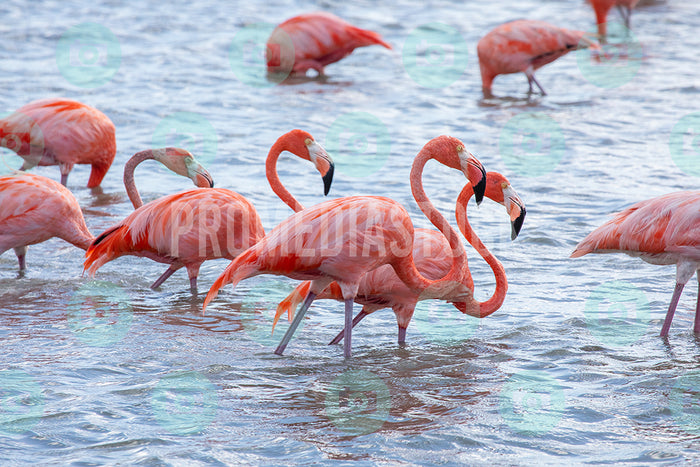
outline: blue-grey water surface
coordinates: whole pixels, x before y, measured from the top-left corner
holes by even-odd
[[[17,260],[10,250],[0,258],[0,463],[47,465],[139,464],[150,465],[317,464],[333,461],[373,464],[694,464],[700,462],[700,340],[691,332],[697,290],[694,278],[685,289],[668,340],[657,337],[674,286],[675,268],[653,266],[623,255],[568,257],[576,243],[613,213],[637,201],[668,192],[699,187],[700,79],[698,72],[700,4],[690,0],[646,0],[635,10],[626,46],[610,47],[611,64],[572,52],[536,74],[549,95],[528,97],[523,74],[496,77],[493,99],[483,100],[475,51],[478,39],[496,25],[515,18],[542,19],[571,29],[594,30],[593,12],[584,0],[398,1],[141,2],[29,1],[7,0],[0,5],[0,112],[9,112],[39,97],[66,96],[100,108],[116,124],[118,153],[99,194],[85,188],[90,167],[76,166],[68,182],[83,208],[89,228],[95,235],[133,211],[122,184],[122,167],[130,155],[145,148],[176,143],[189,148],[213,174],[217,186],[235,190],[254,202],[267,230],[292,213],[271,191],[264,177],[264,159],[275,138],[295,127],[311,132],[338,164],[330,197],[364,194],[388,195],[407,206],[417,226],[429,226],[412,199],[407,178],[413,157],[429,139],[444,133],[460,138],[488,169],[505,173],[528,207],[522,234],[512,243],[504,208],[486,200],[468,211],[473,227],[506,268],[510,288],[503,308],[481,321],[464,316],[446,304],[422,302],[409,328],[406,347],[396,345],[396,321],[390,310],[378,311],[355,328],[353,359],[344,360],[341,346],[326,346],[342,325],[342,304],[318,301],[282,358],[272,352],[286,324],[269,337],[274,306],[296,283],[283,277],[260,276],[224,290],[202,315],[203,295],[228,262],[211,260],[201,268],[199,296],[193,298],[183,269],[155,292],[148,287],[166,268],[145,258],[123,257],[102,267],[93,281],[82,275],[82,251],[56,238],[29,248],[27,276],[17,279]],[[325,9],[361,27],[380,32],[395,48],[367,47],[326,68],[328,78],[290,85],[273,85],[263,79],[255,39],[266,35],[270,27],[298,13]],[[285,153],[279,162],[282,181],[307,206],[323,201],[321,179],[311,165]],[[451,220],[464,176],[431,162],[423,179],[430,198]],[[135,179],[146,201],[191,187],[191,183],[150,162],[138,167]],[[484,301],[494,289],[493,274],[468,246],[476,297]],[[4,149],[2,171],[19,166],[19,159]],[[41,167],[33,171],[58,180],[58,167]]]

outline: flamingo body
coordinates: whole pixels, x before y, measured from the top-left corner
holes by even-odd
[[[390,45],[384,41],[378,33],[356,27],[332,14],[321,12],[298,15],[285,21],[275,28],[268,40],[267,49],[267,61],[268,71],[273,73],[282,72],[289,72],[303,74],[309,69],[313,69],[322,75],[325,66],[338,61],[350,54],[355,48],[373,45],[381,45],[391,50]],[[284,52],[291,49],[287,47],[290,40],[294,54]]]
[[[700,191],[685,191],[664,195],[637,203],[615,215],[612,219],[591,233],[578,244],[571,257],[579,257],[589,253],[611,253],[622,252],[634,257],[638,257],[651,264],[664,265],[677,264],[676,288],[660,335],[667,335],[677,303],[684,285],[700,268]],[[696,311],[694,331],[700,333],[700,299]]]
[[[571,51],[581,47],[582,43],[590,45],[590,41],[584,38],[585,33],[581,31],[575,31],[557,27],[543,21],[527,20],[517,20],[498,26],[488,33],[478,42],[477,49],[484,93],[490,95],[494,78],[498,75],[522,72],[527,76],[531,92],[533,82],[546,94],[534,77],[534,71],[543,66],[550,63]]]
[[[15,249],[19,262],[20,271],[25,270],[25,258],[27,246],[40,243],[54,237],[58,237],[82,249],[86,250],[93,238],[86,225],[78,202],[69,190],[57,182],[42,176],[25,173],[20,175],[0,177],[0,254],[11,248]]]
[[[615,6],[619,9],[626,27],[629,29],[630,25],[631,10],[635,8],[639,0],[590,0],[590,1],[595,13],[599,36],[604,37],[607,32],[606,24],[609,11]]]
[[[61,184],[66,185],[68,174],[75,164],[91,164],[92,168],[87,187],[93,188],[99,185],[113,162],[116,152],[115,127],[109,118],[97,109],[76,101],[65,99],[44,99],[29,103],[4,119],[0,120],[0,143],[25,159],[21,170],[28,169],[36,165],[59,165],[61,173]]]

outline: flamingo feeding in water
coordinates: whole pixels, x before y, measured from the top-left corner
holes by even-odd
[[[572,259],[590,253],[611,253],[622,252],[634,257],[639,257],[650,264],[665,265],[676,264],[676,286],[660,333],[662,337],[667,336],[680,296],[685,285],[692,276],[700,271],[700,191],[684,191],[664,195],[637,203],[619,213],[615,214],[613,218],[591,233],[579,243],[571,255]],[[700,274],[698,274],[699,291],[694,324],[694,333],[700,333]]]
[[[411,320],[417,303],[422,297],[412,291],[398,277],[389,265],[383,265],[365,274],[360,283],[355,301],[363,305],[362,309],[352,321],[353,327],[372,312],[385,308],[391,308],[395,314],[398,326],[398,343],[402,345],[405,341],[407,327]],[[496,288],[491,298],[484,302],[478,303],[477,307],[466,307],[464,303],[455,303],[456,307],[465,311],[469,310],[474,317],[484,318],[499,309],[505,299],[507,288],[505,272],[501,264],[474,233],[467,219],[466,212],[468,201],[473,195],[473,187],[468,183],[460,193],[456,205],[456,215],[460,230],[470,243],[492,268],[496,279]],[[436,280],[446,276],[449,272],[452,261],[452,253],[448,242],[440,232],[430,229],[416,229],[413,253],[415,263],[418,270],[422,275],[431,280]],[[506,178],[498,172],[487,172],[486,178],[485,196],[505,206],[512,223],[512,239],[516,238],[522,226],[526,212],[524,204],[517,195]],[[272,329],[280,317],[286,310],[291,319],[292,312],[307,294],[310,285],[308,281],[301,284],[286,298],[278,306]],[[332,283],[316,299],[329,299],[342,300],[342,296],[338,283]],[[469,269],[465,263],[462,276],[459,280],[473,292],[473,282]],[[329,345],[340,342],[344,336],[344,329],[331,341]]]
[[[429,141],[414,159],[410,178],[413,195],[423,212],[448,240],[453,253],[453,263],[448,275],[440,281],[429,281],[417,271],[413,258],[414,228],[410,216],[400,204],[388,198],[376,196],[353,196],[327,201],[292,215],[269,232],[265,237],[234,260],[213,284],[204,301],[204,310],[224,285],[230,283],[235,287],[241,280],[261,274],[284,275],[293,279],[312,281],[309,292],[275,353],[281,355],[313,300],[334,280],[339,284],[345,305],[345,327],[344,356],[351,357],[352,308],[362,277],[365,273],[385,264],[390,264],[398,276],[411,290],[425,294],[426,298],[449,295],[445,288],[449,288],[455,300],[465,300],[471,296],[471,291],[453,280],[461,274],[466,257],[457,233],[430,202],[423,189],[421,179],[424,166],[431,159],[462,172],[475,187],[476,198],[479,203],[484,195],[485,172],[481,163],[465,149],[464,144],[456,138],[441,136]]]
[[[607,16],[610,10],[613,6],[617,7],[623,19],[626,28],[630,29],[630,23],[631,13],[639,1],[640,0],[590,0],[596,16],[599,37],[603,40],[607,33]]]
[[[197,292],[197,278],[201,264],[206,260],[220,258],[234,259],[240,253],[260,240],[265,235],[262,223],[253,205],[246,198],[230,190],[220,188],[215,189],[208,174],[204,179],[209,183],[201,185],[207,188],[191,190],[163,197],[141,206],[121,222],[98,236],[86,253],[85,270],[92,274],[105,263],[124,255],[144,256],[156,261],[169,264],[169,268],[151,285],[154,290],[176,271],[184,266],[187,270],[192,294]],[[281,153],[287,151],[312,162],[323,176],[326,195],[332,182],[333,164],[323,148],[306,131],[292,130],[278,139],[269,151],[266,168],[267,177],[275,193],[294,210],[300,210],[304,207],[285,189],[278,177],[275,165]],[[137,157],[128,165],[130,172],[125,169],[125,183],[132,199],[136,198],[140,202],[133,180],[133,167],[150,156],[155,151],[148,152],[144,155]],[[207,171],[202,169],[193,171],[193,180]]]
[[[380,45],[391,50],[390,45],[384,41],[378,33],[356,27],[332,14],[323,12],[316,12],[296,16],[285,21],[276,27],[267,42],[266,55],[267,65],[269,73],[299,74],[304,75],[308,69],[315,69],[319,75],[323,75],[325,66],[338,61],[350,54],[355,48],[373,45]]]
[[[527,77],[529,85],[529,93],[533,93],[532,83],[536,85],[544,96],[546,93],[535,77],[535,70],[555,60],[573,50],[589,46],[598,47],[584,35],[587,33],[557,27],[542,21],[528,20],[517,20],[500,25],[488,33],[478,42],[477,49],[482,81],[482,89],[485,96],[491,96],[492,83],[496,75],[523,72]]]
[[[13,247],[18,259],[20,275],[24,273],[26,266],[25,259],[28,245],[36,244],[57,236],[81,249],[86,250],[94,238],[87,228],[80,206],[72,193],[66,187],[51,179],[38,175],[26,173],[19,173],[15,175],[0,177],[0,254]]]
[[[97,109],[76,101],[67,99],[44,99],[29,103],[0,121],[0,145],[12,150],[24,159],[21,170],[27,170],[37,165],[59,165],[61,175],[61,184],[66,185],[69,173],[75,164],[91,164],[92,168],[87,187],[92,188],[99,186],[114,159],[116,152],[115,127],[109,118]]]

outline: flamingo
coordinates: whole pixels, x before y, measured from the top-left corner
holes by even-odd
[[[527,77],[529,85],[529,93],[533,92],[532,83],[536,84],[544,96],[546,93],[535,77],[534,72],[539,68],[555,60],[573,50],[589,46],[598,47],[584,35],[587,33],[557,27],[542,21],[528,20],[516,20],[498,26],[488,33],[478,42],[477,49],[482,81],[482,89],[485,96],[491,96],[492,82],[497,75],[523,72]]]
[[[87,228],[80,206],[74,196],[66,187],[51,179],[38,175],[26,173],[19,173],[15,175],[0,177],[0,255],[12,247],[18,259],[20,276],[25,272],[27,246],[40,243],[54,237],[58,237],[82,249],[86,250],[94,238]]]
[[[115,127],[109,118],[97,109],[77,101],[59,98],[50,98],[31,102],[0,121],[0,145],[12,150],[24,159],[21,170],[27,170],[37,165],[45,166],[58,164],[61,175],[61,184],[66,185],[69,174],[75,164],[91,164],[92,168],[87,187],[93,188],[99,185],[113,162],[116,152]]]
[[[264,230],[259,216],[252,203],[239,194],[227,189],[215,189],[212,182],[204,189],[196,189],[163,197],[141,206],[121,222],[98,236],[86,253],[84,268],[92,275],[105,263],[124,255],[143,256],[162,263],[169,264],[169,268],[151,285],[152,290],[157,288],[176,271],[184,266],[187,270],[192,294],[197,294],[197,279],[200,267],[205,260],[220,258],[233,259],[264,236]],[[300,210],[304,207],[286,190],[279,179],[275,166],[277,160],[283,151],[289,151],[301,158],[312,162],[323,176],[325,194],[327,194],[332,180],[333,170],[332,162],[326,152],[308,133],[301,130],[292,130],[278,139],[269,151],[266,166],[267,177],[275,193],[294,210]],[[138,197],[134,184],[132,168],[129,177],[125,170],[125,180],[130,196]],[[138,159],[127,167],[136,167]]]
[[[676,264],[676,286],[660,334],[661,338],[667,336],[682,290],[693,274],[700,273],[700,191],[683,191],[664,195],[637,203],[618,213],[610,220],[592,232],[579,243],[571,255],[572,259],[590,253],[611,253],[622,252],[634,257],[639,257],[648,263],[660,265]],[[699,292],[694,324],[694,333],[700,333],[700,294]],[[698,276],[700,290],[700,274]]]
[[[392,308],[398,324],[398,344],[405,344],[406,330],[412,318],[417,303],[423,297],[413,292],[400,280],[389,265],[383,265],[365,274],[362,278],[355,301],[364,306],[352,321],[353,328],[368,315],[383,308]],[[505,298],[507,290],[507,282],[504,269],[499,261],[494,257],[473,232],[466,216],[467,203],[473,194],[472,184],[467,184],[460,193],[456,206],[457,221],[461,232],[491,267],[496,278],[496,288],[490,300],[478,304],[478,313],[472,315],[481,318],[491,314],[500,308]],[[420,273],[430,280],[440,279],[448,274],[452,262],[449,243],[440,232],[430,229],[416,229],[415,234],[413,254],[415,263]],[[495,172],[487,172],[486,181],[485,196],[505,206],[511,219],[512,227],[512,239],[516,238],[522,226],[526,212],[524,204],[502,174]],[[301,284],[279,304],[273,326],[286,309],[291,320],[292,312],[308,292],[311,283],[307,281]],[[337,283],[333,283],[316,298],[342,300],[340,289]],[[473,291],[473,281],[466,262],[461,280],[467,288]],[[329,345],[338,343],[344,337],[344,329],[331,341]],[[465,303],[454,303],[457,308],[467,310]],[[469,311],[473,312],[475,308],[471,307]]]
[[[352,308],[363,274],[385,264],[390,264],[398,276],[412,290],[430,297],[448,295],[442,288],[451,289],[455,299],[465,299],[472,293],[463,287],[455,287],[453,278],[458,276],[466,259],[457,233],[430,202],[423,189],[421,179],[424,166],[431,159],[462,172],[476,188],[476,199],[480,202],[483,196],[485,181],[485,172],[481,163],[466,150],[463,142],[448,136],[440,136],[428,142],[414,159],[410,178],[413,195],[425,215],[447,237],[454,255],[452,267],[448,275],[440,281],[431,281],[420,274],[414,265],[413,252],[414,227],[407,211],[397,202],[388,198],[376,196],[351,196],[323,202],[293,215],[274,228],[261,240],[232,261],[211,287],[204,301],[204,311],[225,284],[230,283],[235,287],[241,280],[261,274],[284,275],[293,279],[312,281],[309,292],[275,353],[281,355],[313,300],[333,281],[338,282],[345,305],[345,328],[348,332],[344,341],[344,354],[347,359],[351,356],[351,336]]]
[[[626,28],[630,29],[630,23],[631,13],[639,1],[640,0],[590,0],[592,6],[595,12],[598,29],[598,34],[601,39],[605,37],[607,33],[606,29],[608,12],[613,6],[617,7],[623,19]]]
[[[378,33],[356,27],[332,14],[323,12],[316,12],[296,16],[285,21],[275,28],[268,39],[266,53],[268,73],[291,73],[304,75],[308,69],[315,69],[319,75],[323,75],[325,66],[338,61],[350,54],[355,48],[373,45],[380,45],[388,49],[393,48],[384,41]]]

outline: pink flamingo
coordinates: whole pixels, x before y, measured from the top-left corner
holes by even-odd
[[[590,0],[592,6],[595,12],[598,29],[599,38],[605,38],[607,32],[606,28],[607,22],[607,17],[608,13],[613,6],[617,7],[623,19],[626,28],[630,29],[630,23],[631,13],[639,1],[640,0]]]
[[[413,194],[421,209],[434,225],[447,237],[454,254],[453,263],[449,274],[440,281],[431,281],[422,276],[416,268],[413,258],[414,229],[410,216],[400,204],[388,198],[375,196],[353,196],[327,201],[292,215],[277,226],[255,245],[244,252],[233,261],[213,284],[204,301],[204,309],[216,296],[220,288],[229,282],[235,287],[241,280],[261,274],[283,275],[295,279],[312,281],[309,293],[275,353],[281,355],[311,303],[331,282],[336,281],[340,287],[345,305],[345,328],[344,353],[346,357],[351,357],[351,338],[352,308],[363,274],[385,264],[390,264],[400,279],[413,290],[428,296],[446,296],[448,288],[456,299],[466,299],[471,296],[471,291],[452,279],[459,276],[465,259],[457,233],[430,202],[423,189],[421,180],[424,164],[433,159],[451,168],[462,171],[475,187],[477,202],[482,200],[485,181],[485,172],[480,162],[466,150],[464,144],[455,138],[442,136],[428,142],[417,155],[413,163],[410,180]]]
[[[417,303],[422,297],[412,291],[397,276],[390,265],[383,265],[365,274],[362,278],[355,301],[364,306],[352,321],[353,328],[364,318],[375,311],[385,308],[392,308],[398,324],[398,344],[405,344],[406,330],[411,320]],[[462,233],[493,270],[496,280],[496,289],[490,299],[468,308],[474,317],[484,318],[499,309],[505,299],[507,288],[505,272],[501,264],[490,252],[472,230],[466,215],[467,204],[473,193],[472,184],[467,184],[460,193],[456,205],[456,213],[458,225]],[[449,273],[452,260],[452,253],[448,242],[440,232],[430,229],[416,229],[415,234],[413,254],[416,267],[420,273],[430,280],[440,279]],[[516,238],[522,226],[526,212],[524,205],[504,176],[496,172],[487,172],[486,181],[485,196],[506,207],[512,222],[512,239]],[[307,281],[301,284],[286,298],[279,304],[272,328],[280,317],[286,310],[291,321],[292,312],[308,292],[311,283]],[[338,284],[334,282],[316,298],[342,300],[342,295]],[[473,281],[466,262],[460,280],[468,288],[473,291]],[[344,336],[344,329],[331,341],[329,345],[338,343]],[[467,308],[465,302],[455,303],[457,308],[466,312]]]
[[[287,20],[276,27],[268,40],[266,52],[268,72],[273,73],[282,73],[305,74],[308,69],[315,69],[321,76],[324,72],[324,67],[340,60],[348,55],[356,48],[373,45],[381,45],[388,49],[392,49],[390,45],[384,41],[378,33],[356,27],[332,14],[323,12],[316,12],[297,16]]]
[[[542,21],[528,20],[517,20],[500,25],[488,33],[478,42],[477,49],[482,80],[482,89],[485,96],[492,96],[491,92],[493,80],[497,75],[523,72],[527,77],[529,85],[529,93],[533,92],[532,83],[536,84],[543,96],[547,94],[534,76],[535,70],[555,60],[573,50],[589,46],[598,47],[586,37],[584,32],[565,29],[557,27]]]
[[[151,285],[153,289],[157,288],[176,271],[184,266],[187,270],[192,294],[197,292],[197,278],[201,264],[208,259],[224,258],[233,259],[264,236],[264,230],[256,209],[246,198],[230,190],[212,188],[213,182],[203,190],[191,190],[163,197],[141,206],[121,222],[98,236],[86,253],[85,270],[92,274],[105,263],[124,255],[143,256],[162,263],[169,264],[169,268]],[[266,166],[268,179],[275,193],[294,210],[300,210],[304,207],[285,189],[278,177],[275,165],[281,153],[287,151],[312,162],[323,176],[326,195],[333,176],[333,164],[325,151],[306,131],[292,130],[278,139],[269,151]],[[133,200],[132,193],[138,197],[133,180],[133,167],[153,151],[131,163],[131,176],[125,168],[125,183]]]
[[[109,118],[97,109],[73,100],[63,99],[44,99],[29,103],[4,119],[0,120],[0,145],[12,150],[25,159],[20,170],[27,170],[38,164],[42,166],[58,165],[61,173],[61,184],[66,185],[69,173],[75,164],[91,164],[92,168],[87,187],[92,188],[99,186],[114,159],[116,152],[115,127]]]
[[[55,181],[42,176],[26,173],[18,173],[17,175],[0,177],[0,254],[13,247],[18,259],[20,275],[24,273],[26,266],[25,259],[28,245],[40,243],[54,237],[58,237],[82,249],[86,250],[94,238],[87,228],[80,206],[71,192],[64,186]]]
[[[700,191],[684,191],[664,195],[637,203],[617,214],[610,220],[592,232],[578,244],[571,257],[575,258],[590,253],[611,253],[622,252],[634,257],[639,257],[650,264],[665,265],[676,264],[676,285],[660,335],[667,336],[682,290],[689,279],[700,270]],[[699,293],[694,324],[694,333],[700,333],[700,293]],[[700,274],[698,277],[700,287]]]

